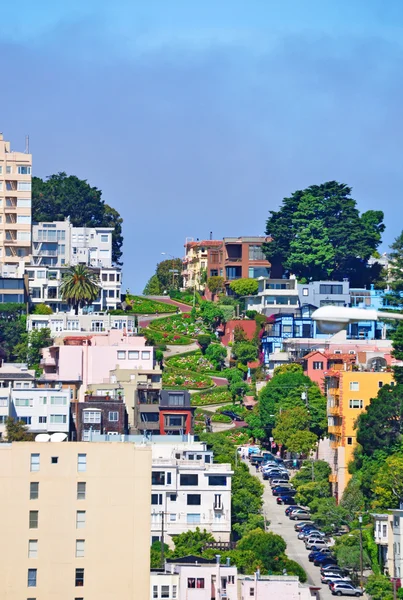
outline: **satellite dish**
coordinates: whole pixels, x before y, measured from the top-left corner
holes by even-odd
[[[66,440],[68,436],[66,433],[58,432],[49,436],[51,442],[62,442]]]
[[[35,442],[49,442],[51,438],[49,434],[45,433],[42,433],[35,436]]]

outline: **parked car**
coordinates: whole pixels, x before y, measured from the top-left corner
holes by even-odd
[[[350,577],[337,572],[335,572],[329,569],[322,575],[321,576],[321,582],[325,584],[340,582],[346,583],[345,582],[351,583],[351,579]]]
[[[332,556],[327,555],[326,553],[319,556],[314,559],[314,565],[316,566],[337,565],[337,560]]]
[[[290,506],[285,509],[285,515],[288,516],[294,510],[302,508],[301,506],[295,504]],[[296,527],[295,525],[294,527]]]
[[[276,500],[278,505],[284,505],[289,504],[293,505],[294,501],[295,503],[295,498],[293,494],[283,494],[285,495],[281,495],[277,496]]]
[[[322,554],[326,554],[331,555],[331,549],[329,548],[324,548],[318,551],[314,550],[309,553],[308,558],[310,562],[313,562],[315,558]],[[339,569],[338,566],[337,569]],[[341,573],[341,568],[340,571]]]
[[[282,478],[276,479],[272,479],[270,482],[271,487],[275,487],[277,485],[283,485],[287,487],[288,486],[292,487],[292,486],[289,482],[289,481],[288,477],[284,477]]]
[[[336,583],[330,587],[330,590],[333,595],[340,596],[354,596],[359,597],[363,595],[364,591],[359,588],[354,587],[353,585],[345,582]]]
[[[292,512],[289,517],[292,520],[305,520],[310,519],[310,513],[306,511],[301,509],[297,509]]]
[[[315,531],[317,530],[317,526],[313,523],[309,523],[307,524],[303,524],[303,526],[297,530],[296,530],[298,534],[303,533],[304,535],[311,532],[311,531]]]
[[[327,548],[328,546],[326,541],[320,538],[316,537],[310,537],[306,539],[305,544],[305,548],[308,550],[318,550],[322,548]]]
[[[314,537],[319,539],[323,539],[326,537],[325,533],[316,529],[310,529],[308,530],[302,530],[298,535],[298,539],[303,540]]]
[[[337,565],[331,564],[327,564],[329,565],[325,565],[321,566],[320,571],[321,575],[329,571],[337,572],[342,574],[346,573],[345,572],[342,568]],[[321,551],[322,555],[324,552],[325,551]]]
[[[301,521],[301,522],[294,525],[294,530],[297,531],[301,531],[304,527],[309,526],[314,526],[312,527],[316,528],[316,526],[312,521],[306,520]],[[297,507],[297,509],[306,510],[302,507]],[[289,514],[288,517],[293,511],[292,509]]]
[[[280,485],[279,485],[272,488],[272,492],[273,496],[277,496],[282,494],[283,492],[285,493],[289,493],[293,491],[292,488]]]
[[[251,459],[250,460],[251,465],[256,465],[256,464],[260,465],[263,464],[264,459],[263,458],[261,455],[252,455]],[[235,418],[234,420],[236,420]]]

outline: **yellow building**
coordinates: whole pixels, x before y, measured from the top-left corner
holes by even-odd
[[[31,184],[32,154],[11,151],[10,142],[2,140],[4,135],[0,134],[0,265],[18,265],[21,261],[28,262],[31,254]]]
[[[40,443],[21,442],[0,445],[0,504],[3,516],[0,556],[1,599],[75,600],[136,600],[149,598],[150,573],[149,554],[151,499],[151,448],[128,443],[89,443],[81,442]]]
[[[340,499],[351,476],[348,472],[348,464],[353,458],[353,452],[356,445],[356,430],[354,426],[357,418],[369,404],[371,399],[377,396],[379,390],[382,386],[393,382],[393,373],[389,372],[349,371],[329,372],[326,377],[328,428],[331,446],[333,450],[332,474],[330,478],[334,495]]]
[[[212,273],[208,274],[208,250],[212,248],[217,250],[217,258],[219,255],[218,250],[222,245],[222,241],[211,240],[195,241],[186,239],[185,248],[186,255],[183,259],[183,267],[182,271],[183,283],[183,288],[195,288],[198,290],[204,289],[207,279]],[[217,276],[220,274],[218,270],[212,272]]]

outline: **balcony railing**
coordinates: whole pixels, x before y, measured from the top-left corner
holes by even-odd
[[[330,416],[336,416],[340,415],[340,406],[338,405],[327,406],[327,414]]]
[[[341,436],[342,430],[342,429],[341,425],[331,425],[333,426],[328,426],[328,433],[333,434],[337,436]]]
[[[332,483],[337,483],[338,479],[337,474],[332,474],[330,475],[329,476],[329,482]]]
[[[340,447],[340,442],[339,442],[335,440],[330,442],[330,446],[332,449],[336,449]]]

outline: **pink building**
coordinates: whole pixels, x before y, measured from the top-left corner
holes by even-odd
[[[154,358],[153,348],[146,345],[146,341],[144,337],[124,335],[118,330],[112,330],[102,335],[90,336],[71,336],[63,338],[63,345],[56,345],[44,349],[41,365],[44,369],[42,382],[59,382],[76,384],[79,388],[79,400],[84,401],[85,392],[92,384],[110,383],[110,371],[118,369],[135,370],[153,370]]]

